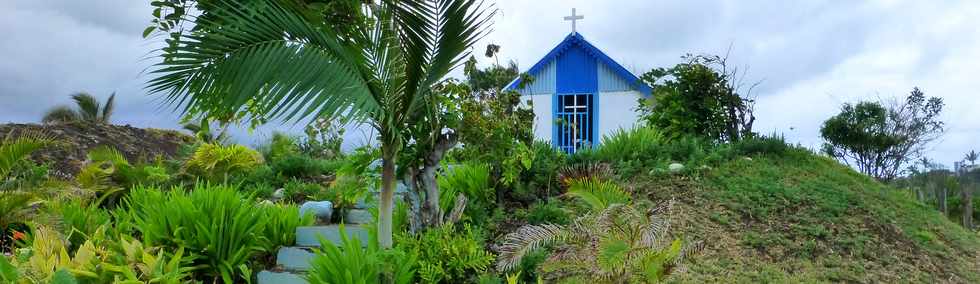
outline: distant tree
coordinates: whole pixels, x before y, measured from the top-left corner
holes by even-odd
[[[642,99],[639,109],[641,116],[649,126],[660,129],[670,137],[674,138],[685,135],[695,135],[722,141],[737,141],[743,138],[753,136],[752,128],[755,120],[754,111],[754,99],[750,96],[752,90],[758,83],[753,84],[743,89],[742,79],[738,69],[728,66],[727,57],[696,55],[687,55],[682,57],[686,62],[667,68],[657,68],[642,75],[641,79],[653,87],[653,100]]]
[[[76,109],[63,105],[57,106],[47,111],[42,119],[42,123],[48,124],[52,124],[81,121],[99,124],[108,124],[114,109],[114,102],[115,92],[110,96],[104,106],[93,96],[83,92],[72,95],[72,99],[75,101]]]
[[[966,154],[964,159],[967,161],[968,161],[972,164],[970,165],[976,165],[976,162],[980,157],[976,151],[975,150],[971,150],[970,152]]]
[[[823,151],[842,162],[856,166],[863,173],[883,181],[893,180],[898,174],[903,165],[921,155],[926,146],[931,142],[940,137],[943,131],[943,122],[938,119],[943,107],[942,98],[933,97],[927,98],[918,88],[914,88],[904,102],[892,102],[886,106],[880,102],[860,102],[856,104],[845,104],[840,114],[834,116],[825,121],[820,131],[824,140]]]

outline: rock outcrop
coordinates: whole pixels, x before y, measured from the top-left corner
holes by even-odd
[[[51,175],[60,178],[70,178],[77,174],[85,162],[88,151],[94,148],[105,145],[113,147],[122,153],[130,162],[145,161],[151,161],[158,157],[169,158],[176,155],[182,144],[193,143],[194,137],[173,130],[151,129],[136,128],[128,125],[102,125],[86,123],[66,123],[50,125],[26,124],[0,124],[0,141],[11,135],[17,136],[25,132],[40,132],[54,137],[58,143],[35,152],[31,157],[35,162],[47,164]]]

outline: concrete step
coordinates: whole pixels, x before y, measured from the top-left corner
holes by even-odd
[[[303,277],[306,276],[301,274],[290,272],[276,272],[265,270],[258,273],[257,278],[257,284],[305,284],[310,283]]]
[[[319,247],[320,244],[318,236],[322,236],[326,240],[336,244],[341,244],[341,238],[339,225],[329,225],[325,226],[307,226],[297,227],[296,245],[303,247]],[[370,240],[367,228],[359,225],[350,224],[345,226],[345,230],[349,238],[355,237],[359,239],[364,248]]]
[[[370,224],[373,220],[373,216],[369,210],[363,209],[350,209],[344,219],[344,224]]]
[[[279,249],[276,257],[277,265],[282,267],[283,269],[297,271],[307,271],[311,268],[310,261],[313,259],[314,255],[309,248],[297,247],[283,247]]]

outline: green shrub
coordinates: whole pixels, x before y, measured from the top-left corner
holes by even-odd
[[[310,212],[300,217],[298,206],[294,205],[267,205],[262,207],[263,213],[267,218],[267,222],[265,226],[265,232],[262,234],[265,238],[266,243],[264,245],[266,252],[275,252],[278,248],[295,244],[296,234],[296,228],[302,226],[309,226],[314,224],[315,218]]]
[[[341,172],[325,191],[323,190],[313,196],[317,200],[321,200],[331,201],[336,213],[334,214],[335,220],[339,220],[346,216],[347,212],[351,209],[354,208],[358,201],[366,198],[370,198],[367,180],[361,176],[352,176]]]
[[[440,192],[440,205],[445,212],[450,212],[455,203],[458,194],[463,194],[468,200],[464,215],[475,223],[480,224],[486,221],[488,209],[496,202],[495,193],[490,183],[490,177],[489,166],[483,164],[465,163],[448,169],[441,175],[437,177],[437,181]]]
[[[239,267],[248,264],[251,258],[263,252],[274,242],[281,242],[289,237],[264,235],[271,231],[282,233],[284,224],[274,224],[280,228],[268,229],[271,219],[276,217],[269,214],[282,214],[282,212],[273,212],[251,201],[251,197],[243,196],[234,187],[199,184],[190,192],[175,187],[166,193],[154,188],[138,187],[134,189],[126,201],[136,230],[141,234],[144,242],[152,246],[161,246],[173,251],[182,247],[196,254],[194,264],[205,275],[231,283],[251,276],[242,274]],[[291,207],[283,210],[295,210]]]
[[[323,186],[315,183],[310,183],[295,179],[288,181],[283,187],[284,191],[284,198],[295,203],[301,203],[307,200],[318,198],[325,191]]]
[[[535,141],[532,147],[534,153],[534,157],[531,163],[531,167],[525,172],[523,180],[532,188],[544,189],[545,192],[538,197],[544,198],[550,195],[559,193],[557,181],[555,174],[558,170],[566,165],[568,157],[565,153],[554,148],[550,143],[542,141]]]
[[[271,160],[270,167],[277,173],[287,178],[298,177],[310,177],[326,173],[323,169],[322,165],[319,161],[307,156],[299,154],[287,154],[275,160]]]
[[[744,139],[731,144],[737,154],[747,156],[764,154],[779,155],[783,154],[789,150],[792,147],[786,143],[784,136],[777,134],[773,134],[766,136],[760,136]]]
[[[532,204],[527,213],[527,223],[536,225],[549,223],[552,224],[559,224],[564,225],[569,223],[571,218],[566,210],[560,206],[559,202],[555,200],[548,200],[548,202],[540,202]]]
[[[263,163],[262,156],[256,151],[241,145],[235,145],[223,146],[219,144],[211,143],[200,145],[185,165],[189,172],[193,173],[212,181],[224,181],[231,177],[243,174]]]
[[[80,199],[72,199],[67,201],[53,204],[52,208],[62,222],[61,233],[66,236],[69,244],[69,251],[74,252],[83,243],[87,240],[101,227],[111,225],[112,220],[110,213],[96,206],[86,204]]]
[[[297,141],[295,138],[280,132],[274,132],[268,143],[258,147],[267,161],[275,161],[288,156],[294,155],[299,152],[299,148],[297,145]]]
[[[484,249],[484,242],[482,234],[479,230],[466,225],[458,229],[449,224],[441,227],[430,229],[416,236],[401,235],[397,242],[399,249],[417,254],[419,258],[418,265],[418,272],[421,283],[457,283],[468,282],[473,277],[487,271],[494,258],[493,254]]]
[[[315,255],[310,262],[310,270],[307,275],[307,282],[314,284],[328,283],[336,284],[361,283],[365,284],[374,283],[382,283],[382,279],[387,278],[392,279],[391,283],[404,284],[413,283],[414,269],[416,262],[416,255],[410,252],[396,250],[380,250],[375,241],[369,241],[366,248],[361,248],[361,242],[357,237],[349,238],[341,224],[340,233],[342,239],[340,244],[335,244],[320,238],[321,247],[314,251]]]

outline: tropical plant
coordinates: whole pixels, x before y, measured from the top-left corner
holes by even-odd
[[[52,204],[51,209],[61,221],[58,228],[62,235],[66,236],[68,242],[69,252],[74,252],[82,244],[92,236],[99,230],[106,226],[111,226],[110,222],[112,221],[110,214],[96,205],[91,205],[87,204],[80,198],[74,198],[69,200]]]
[[[399,235],[398,249],[403,251],[412,252],[419,257],[417,269],[421,283],[464,283],[472,277],[487,271],[491,267],[494,258],[493,254],[485,250],[483,237],[478,228],[474,228],[466,224],[458,228],[449,223],[436,228],[432,228],[415,236],[407,235]]]
[[[580,200],[589,205],[592,210],[599,211],[603,210],[615,204],[628,204],[631,199],[630,193],[622,189],[615,182],[593,178],[586,178],[584,179],[573,179],[569,181],[569,187],[566,194]]]
[[[701,243],[688,243],[669,236],[669,217],[671,202],[667,202],[651,210],[645,210],[633,205],[617,204],[581,217],[568,226],[547,224],[541,225],[527,225],[506,236],[500,250],[497,265],[498,271],[509,271],[517,267],[525,256],[539,248],[548,245],[556,245],[554,251],[541,267],[548,280],[561,282],[572,280],[602,283],[656,283],[662,281],[674,271],[686,257],[699,252],[702,248]]]
[[[181,124],[182,128],[192,133],[199,141],[206,143],[212,143],[225,144],[229,142],[231,138],[228,132],[227,124],[222,125],[219,131],[215,132],[213,130],[209,119],[202,119],[196,122],[188,122]]]
[[[77,108],[73,109],[67,106],[57,106],[46,112],[42,119],[42,123],[49,124],[53,124],[79,121],[100,124],[108,124],[114,111],[114,103],[115,93],[110,95],[104,106],[94,96],[83,92],[72,95],[72,98],[75,102]]]
[[[44,147],[52,145],[56,142],[51,136],[38,132],[25,132],[16,136],[12,132],[7,134],[0,145],[0,190],[6,189],[5,184],[9,182],[8,179],[10,173],[19,162],[27,158],[35,151]]]
[[[174,251],[170,252],[158,247],[146,247],[139,241],[127,236],[121,236],[119,243],[119,250],[113,254],[110,263],[104,264],[105,269],[113,273],[112,283],[148,283],[175,284],[188,283],[191,277],[192,269],[189,265],[191,259],[186,255],[184,248],[178,248]]]
[[[972,164],[970,165],[975,165],[977,160],[980,159],[980,154],[979,154],[974,150],[972,150],[966,154],[964,158],[964,160],[968,161]]]
[[[69,254],[68,249],[59,237],[56,231],[44,226],[40,226],[35,229],[32,241],[29,248],[19,251],[17,256],[13,258],[14,264],[20,272],[21,281],[28,283],[55,283],[56,279],[67,277],[59,271],[71,271],[69,275],[96,282],[102,277],[101,266],[107,259],[106,248],[96,245],[91,241],[87,241],[79,246],[78,250],[72,255]]]
[[[413,283],[415,271],[416,255],[398,250],[380,251],[376,242],[370,242],[366,247],[362,248],[362,241],[356,237],[349,237],[342,224],[340,228],[341,244],[335,244],[320,238],[321,247],[314,250],[315,256],[310,262],[310,269],[306,280],[313,284],[365,284],[382,283],[380,279],[389,279],[391,283],[404,284]]]
[[[138,186],[132,190],[126,201],[136,229],[142,236],[143,241],[149,246],[160,246],[172,251],[182,247],[196,254],[193,264],[206,275],[230,284],[251,276],[241,274],[239,266],[248,263],[252,257],[264,251],[269,243],[269,237],[265,235],[269,221],[272,217],[258,204],[252,202],[250,197],[240,195],[235,187],[225,186],[214,186],[198,183],[192,191],[187,192],[180,188],[174,188],[167,192],[154,188]],[[282,236],[274,236],[276,242],[281,242]]]
[[[244,146],[235,144],[226,146],[214,143],[208,143],[200,146],[194,153],[186,163],[185,166],[190,172],[196,173],[210,180],[217,181],[227,180],[229,177],[241,174],[263,163],[262,156],[256,151]]]
[[[563,186],[567,188],[573,180],[580,179],[590,179],[588,178],[604,180],[612,178],[613,174],[612,169],[608,163],[594,162],[585,162],[587,163],[582,163],[565,166],[558,169],[557,176],[559,183]]]
[[[437,184],[442,192],[440,196],[439,204],[443,212],[449,212],[454,209],[454,205],[459,195],[465,196],[467,200],[466,206],[464,210],[466,217],[470,218],[475,223],[479,224],[485,221],[496,200],[495,193],[491,184],[490,168],[487,164],[471,163],[462,163],[464,164],[447,167],[443,174],[437,177]]]
[[[296,234],[296,228],[302,226],[309,226],[314,224],[315,216],[308,212],[307,214],[301,216],[297,205],[286,204],[288,205],[271,205],[263,207],[264,215],[268,218],[263,235],[266,242],[263,246],[267,252],[273,252],[277,250],[281,247],[295,244]]]
[[[379,240],[383,248],[391,247],[391,219],[395,181],[395,159],[407,140],[403,137],[407,126],[430,114],[426,102],[433,94],[431,87],[458,65],[470,46],[485,33],[484,25],[494,12],[486,12],[476,0],[418,1],[383,1],[351,5],[352,21],[332,22],[310,7],[289,2],[266,0],[241,4],[222,1],[208,2],[203,15],[194,18],[194,29],[185,30],[173,22],[183,18],[184,9],[172,9],[173,15],[166,14],[167,9],[156,9],[155,24],[148,32],[158,29],[173,36],[172,47],[164,49],[148,87],[152,92],[165,94],[169,102],[185,106],[183,110],[217,116],[246,112],[252,120],[263,121],[268,117],[296,121],[302,118],[331,117],[368,117],[372,126],[378,131],[382,150],[382,189],[380,209]],[[175,5],[169,1],[162,1],[155,6]]]
[[[368,183],[367,179],[362,176],[356,176],[344,173],[340,173],[336,177],[330,184],[328,188],[317,195],[317,200],[324,200],[331,201],[336,212],[335,216],[342,218],[360,201],[364,200],[369,197]]]

